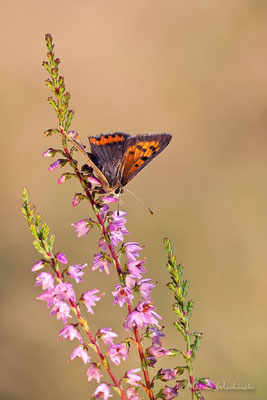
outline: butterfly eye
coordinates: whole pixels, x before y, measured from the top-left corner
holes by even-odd
[[[114,191],[115,194],[118,195],[121,193],[121,188],[119,187],[117,187]]]

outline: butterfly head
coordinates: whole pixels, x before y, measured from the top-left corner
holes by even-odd
[[[110,192],[110,194],[117,198],[118,198],[122,195],[124,194],[124,190],[123,186],[119,184],[119,185]]]

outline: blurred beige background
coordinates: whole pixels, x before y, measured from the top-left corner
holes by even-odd
[[[180,347],[182,343],[172,326],[171,298],[165,286],[168,276],[165,268],[166,256],[161,239],[167,234],[171,239],[179,261],[185,265],[185,277],[191,281],[190,297],[196,301],[191,328],[204,332],[203,341],[195,365],[196,376],[207,376],[220,385],[253,386],[255,390],[220,390],[206,394],[206,399],[261,399],[265,398],[266,364],[266,333],[267,191],[266,178],[267,156],[267,2],[260,0],[226,0],[180,1],[136,0],[18,1],[0,0],[1,55],[0,72],[1,86],[2,192],[1,343],[0,400],[89,399],[93,387],[86,382],[86,367],[76,360],[68,366],[66,362],[74,345],[66,342],[57,343],[57,334],[63,325],[49,316],[44,304],[35,300],[40,290],[34,287],[34,276],[29,269],[40,258],[32,247],[30,234],[19,210],[23,186],[27,185],[31,197],[56,235],[56,250],[66,252],[71,263],[90,263],[96,248],[96,232],[84,239],[77,239],[70,224],[90,215],[85,203],[73,209],[71,203],[74,191],[80,191],[77,182],[71,181],[61,186],[57,185],[58,172],[48,173],[49,160],[42,158],[41,153],[49,147],[58,145],[57,138],[44,138],[43,131],[56,126],[55,114],[46,101],[49,93],[43,82],[47,75],[41,64],[45,56],[44,33],[51,32],[56,43],[56,53],[62,61],[61,72],[72,95],[71,104],[76,112],[72,127],[79,132],[82,139],[100,132],[122,131],[134,134],[162,132],[173,132],[172,144],[129,185],[129,189],[151,206],[155,213],[152,218],[141,205],[127,194],[122,206],[129,213],[128,228],[132,233],[131,239],[147,245],[143,253],[147,258],[148,276],[159,282],[153,298],[169,335],[169,347]],[[119,328],[124,312],[119,310],[113,316],[105,311],[111,300],[109,287],[117,281],[114,273],[110,279],[98,272],[88,273],[83,288],[100,288],[106,291],[106,298],[97,305],[95,319],[89,318],[91,326]],[[133,360],[126,365],[137,367],[137,361]],[[168,367],[167,361],[159,366]]]

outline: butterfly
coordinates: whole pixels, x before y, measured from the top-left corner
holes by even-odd
[[[117,132],[110,134],[102,134],[96,137],[92,136],[88,137],[91,148],[91,153],[85,152],[85,147],[81,142],[77,133],[73,131],[68,134],[65,134],[66,138],[70,140],[77,150],[79,150],[87,160],[88,165],[92,167],[95,175],[100,181],[106,193],[112,193],[116,195],[122,193],[125,185],[132,179],[159,154],[164,150],[171,140],[172,135],[167,133],[153,134],[147,134],[134,136],[124,133]]]

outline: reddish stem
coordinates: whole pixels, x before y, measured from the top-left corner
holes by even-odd
[[[135,337],[137,344],[138,351],[141,362],[141,364],[147,389],[148,389],[149,399],[154,400],[154,396],[151,387],[148,371],[147,369],[143,367],[144,355],[142,346],[140,338],[139,332],[136,326],[133,329]],[[114,248],[111,244],[107,243],[111,255],[115,263],[118,275],[120,278],[121,273],[122,273],[119,261]],[[107,232],[105,228],[104,223],[99,214],[96,214],[98,220],[101,226],[104,237],[107,233]],[[132,309],[131,305],[128,305],[128,310],[130,314],[132,310]],[[90,195],[90,201],[93,206],[93,201]]]
[[[142,368],[147,390],[150,400],[154,400],[154,396],[152,390],[148,372],[147,368],[143,366],[144,364],[143,362],[145,358],[138,329],[135,326],[133,329],[136,342],[137,342],[137,346]],[[120,277],[122,273],[121,267],[116,253],[114,247],[111,243],[107,243],[108,248],[113,259],[115,264],[118,275]],[[75,172],[81,183],[85,182],[80,172],[76,166],[67,148],[64,145],[64,151],[70,162],[73,164]],[[103,237],[109,234],[108,233],[105,227],[104,223],[102,219],[98,213],[95,214],[101,227]],[[93,199],[89,190],[85,188],[83,188],[88,198],[93,209],[96,205]],[[132,312],[132,308],[129,304],[128,309],[129,313]],[[64,137],[67,137],[62,129],[61,128],[61,132]]]

